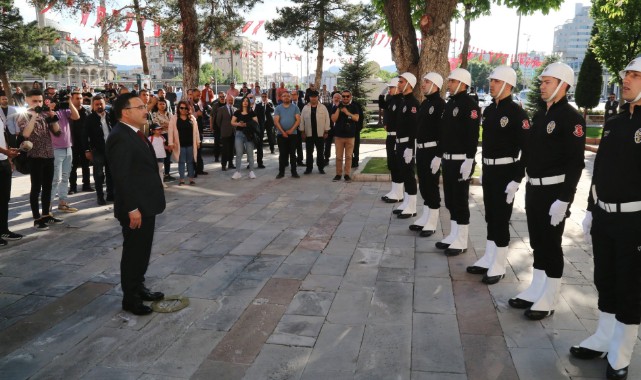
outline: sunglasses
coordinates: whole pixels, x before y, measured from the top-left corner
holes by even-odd
[[[342,98],[349,98],[352,96],[348,95],[342,95]]]
[[[187,110],[190,108],[186,107],[181,107],[183,106],[179,107],[179,110]]]

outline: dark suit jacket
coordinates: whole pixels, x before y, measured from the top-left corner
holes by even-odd
[[[261,102],[257,102],[254,111],[257,116],[260,127],[263,128],[273,125],[273,114],[274,110],[273,105],[269,102],[265,104]]]
[[[90,150],[95,153],[105,155],[105,139],[100,116],[96,112],[92,112],[86,119],[84,126],[84,139],[83,148],[85,151]],[[111,127],[109,114],[107,114],[106,118],[109,130],[111,131]]]
[[[110,167],[115,192],[114,207],[114,216],[119,219],[128,220],[128,213],[136,209],[140,211],[143,217],[150,217],[162,213],[166,206],[163,186],[158,171],[158,166],[153,148],[139,137],[130,127],[122,123],[118,123],[113,128],[108,137],[106,145],[106,154],[108,163]]]
[[[233,106],[232,109],[232,114],[230,115],[227,108],[227,105],[219,106],[219,107],[216,113],[216,125],[220,127],[221,133],[221,137],[229,137],[234,135],[234,129],[231,123],[232,118],[233,114],[236,110]]]

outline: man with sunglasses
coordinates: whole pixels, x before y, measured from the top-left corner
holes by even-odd
[[[335,139],[336,159],[336,174],[332,181],[336,182],[340,180],[342,176],[347,183],[352,181],[350,176],[351,172],[355,135],[359,119],[358,107],[351,101],[352,93],[348,90],[344,90],[341,94],[342,101],[331,116],[331,120],[334,124],[333,130]]]

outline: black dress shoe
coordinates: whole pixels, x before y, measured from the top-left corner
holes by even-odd
[[[295,172],[291,174],[291,177],[294,178],[300,178],[300,177],[297,172]]]
[[[422,231],[423,226],[413,224],[409,226],[409,230],[414,231]]]
[[[276,177],[276,179],[281,179],[285,176],[284,175],[283,173],[279,173]]]
[[[264,169],[266,167],[262,164],[258,164],[258,166],[256,166],[260,169]]]
[[[114,200],[114,196],[112,195],[107,195],[106,200],[106,201],[111,202],[115,201]]]
[[[605,358],[607,353],[605,352],[598,351],[583,347],[579,346],[571,346],[570,351],[571,355],[579,359],[588,360],[598,358]]]
[[[202,175],[208,175],[209,173],[205,171],[200,171],[195,174]]]
[[[228,168],[231,169],[236,169],[236,166],[234,165],[229,165]]]
[[[90,186],[84,186],[83,184],[82,191],[85,192],[93,192],[96,190],[93,188],[89,185]]]
[[[142,301],[158,301],[164,299],[164,294],[161,292],[153,292],[146,288],[142,289],[138,294]]]
[[[554,314],[554,310],[549,310],[544,311],[532,310],[529,307],[524,313],[524,314],[528,319],[533,320],[540,320],[545,318]]]
[[[609,362],[606,371],[606,378],[609,380],[623,380],[627,379],[628,375],[628,371],[629,365],[624,368],[618,370],[614,370],[610,365]]]
[[[505,274],[501,274],[503,275],[490,276],[484,275],[482,279],[482,282],[486,284],[491,285],[498,283],[499,281],[505,277]]]
[[[466,269],[467,272],[471,274],[483,274],[487,273],[488,269],[489,268],[486,268],[478,266],[468,266]]]
[[[440,242],[436,242],[435,245],[436,248],[441,249],[445,249],[449,248],[450,244]]]
[[[319,168],[318,170],[320,174],[326,174],[324,170],[325,169]]]
[[[305,166],[305,163],[302,161],[297,161],[297,165],[300,166]]]
[[[384,198],[386,199],[383,199],[384,202],[389,203],[396,203],[401,202],[404,200],[402,199],[394,199],[386,197]]]
[[[143,304],[142,302],[137,302],[127,303],[123,301],[122,305],[122,309],[136,315],[147,315],[152,313],[152,308]]]
[[[435,232],[435,230],[422,230],[419,234],[420,237],[428,237],[432,236]]]
[[[310,169],[308,169],[303,172],[305,173],[303,174],[308,175],[312,173],[312,170]]]
[[[403,210],[399,209],[395,209],[394,211],[393,209],[393,214],[395,215],[399,215],[401,214]]]
[[[415,217],[417,214],[415,213],[411,214],[407,214],[401,213],[399,214],[397,214],[397,218],[402,219],[406,219],[411,217]]]
[[[516,297],[514,298],[509,299],[508,303],[511,307],[519,309],[526,309],[530,307],[535,303],[533,302],[527,301]]]
[[[444,253],[445,255],[449,257],[458,256],[458,255],[466,252],[468,250],[466,249],[455,249],[447,248]]]
[[[103,196],[98,196],[97,201],[98,205],[106,205],[106,201]]]
[[[227,171],[227,168],[226,167],[222,167],[222,171]]]
[[[78,190],[73,189],[69,189],[68,191],[68,195],[72,195],[78,192],[76,191]]]

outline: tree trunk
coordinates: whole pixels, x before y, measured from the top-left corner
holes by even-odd
[[[423,74],[432,71],[439,73],[445,79],[449,74],[450,70],[448,58],[448,54],[450,39],[450,23],[457,5],[457,0],[440,0],[436,1],[426,1],[425,15],[422,17],[429,22],[421,22],[422,42],[421,52],[419,66],[419,72]],[[445,95],[445,81],[441,93]]]
[[[143,28],[141,15],[140,10],[140,4],[139,0],[133,0],[133,6],[136,18],[136,21],[139,46],[143,69],[143,73],[146,75],[149,75],[149,70],[147,57],[146,46],[144,39],[144,32]]]
[[[10,104],[14,103],[11,97],[12,93],[11,92],[11,87],[9,81],[8,73],[4,70],[0,70],[0,80],[2,83],[5,90],[5,92],[9,100]]]
[[[461,55],[461,63],[460,67],[467,70],[468,63],[468,59],[469,45],[471,37],[470,30],[470,26],[471,22],[470,17],[470,13],[471,5],[465,5],[464,22],[464,38]]]
[[[195,0],[178,0],[181,18],[183,26],[182,42],[183,52],[183,83],[184,93],[188,89],[197,87],[199,82],[200,53],[199,44],[197,40],[198,34],[198,21],[195,6]],[[233,74],[233,65],[232,72]]]
[[[384,12],[391,30],[392,40],[391,47],[392,57],[400,74],[407,71],[418,74],[419,54],[415,30],[411,19],[410,0],[387,0],[384,4]],[[442,1],[428,1],[428,3],[441,3]],[[447,50],[448,43],[444,46]],[[449,34],[447,40],[449,43]],[[449,23],[447,29],[449,30]]]
[[[315,76],[314,82],[317,89],[321,88],[320,81],[321,83],[323,69],[325,37],[324,24],[325,11],[324,8],[321,8],[319,18],[318,42],[317,43],[317,60]]]

